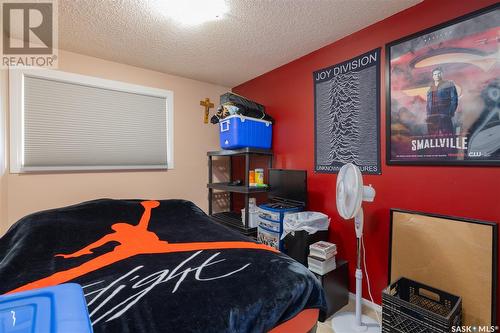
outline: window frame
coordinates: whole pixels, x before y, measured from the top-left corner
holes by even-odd
[[[172,91],[133,84],[90,76],[56,70],[46,69],[9,69],[10,134],[10,173],[52,172],[65,171],[100,171],[123,170],[169,170],[174,168],[174,95]],[[167,165],[163,166],[140,165],[136,166],[126,166],[122,165],[106,166],[60,166],[38,167],[24,167],[24,83],[26,75],[28,77],[52,80],[56,81],[130,93],[162,98],[166,98],[165,109],[167,113],[165,126],[167,133]]]

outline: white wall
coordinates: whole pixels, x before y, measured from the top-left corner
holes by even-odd
[[[4,230],[7,223],[7,203],[6,199],[7,191],[7,184],[5,174],[6,170],[7,158],[6,159],[7,152],[6,148],[7,140],[6,113],[5,111],[8,105],[6,95],[7,73],[5,70],[1,70],[0,73],[0,235],[2,235]]]
[[[7,171],[2,175],[0,171],[0,236],[19,218],[36,211],[63,206],[97,198],[148,198],[157,199],[180,198],[191,200],[203,209],[207,210],[207,150],[219,150],[217,126],[203,123],[203,109],[198,102],[207,97],[217,103],[221,94],[229,90],[229,88],[143,69],[60,50],[59,55],[59,70],[174,91],[174,149],[175,169],[166,171],[106,172],[42,174],[12,174]],[[6,116],[5,127],[8,131],[8,73],[3,69],[0,74],[1,92],[1,108],[0,119]],[[8,151],[2,151],[0,147],[1,159],[8,159]],[[0,144],[6,140],[8,149],[8,134],[4,140],[1,134]]]

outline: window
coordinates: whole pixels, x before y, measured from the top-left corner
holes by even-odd
[[[169,91],[58,71],[40,69],[18,70],[10,70],[10,83],[11,173],[41,171],[84,170],[151,169],[173,169],[173,93]]]

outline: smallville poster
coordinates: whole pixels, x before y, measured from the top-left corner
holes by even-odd
[[[469,17],[451,25],[417,36],[388,44],[387,51],[390,58],[390,130],[390,151],[388,162],[398,164],[426,163],[433,164],[500,164],[500,84],[499,73],[500,11],[497,6],[491,9]]]

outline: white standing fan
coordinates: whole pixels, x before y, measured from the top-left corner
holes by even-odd
[[[335,333],[364,332],[380,332],[380,327],[377,321],[365,315],[362,315],[362,306],[361,302],[362,296],[362,277],[361,260],[362,256],[361,251],[363,227],[363,210],[361,206],[362,201],[373,202],[375,195],[375,190],[370,186],[363,186],[362,176],[358,167],[351,163],[343,165],[337,177],[336,188],[336,199],[337,209],[342,218],[348,220],[354,218],[354,222],[357,241],[357,263],[355,275],[356,281],[356,292],[355,313],[349,312],[344,312],[335,314],[332,320],[332,327]]]

